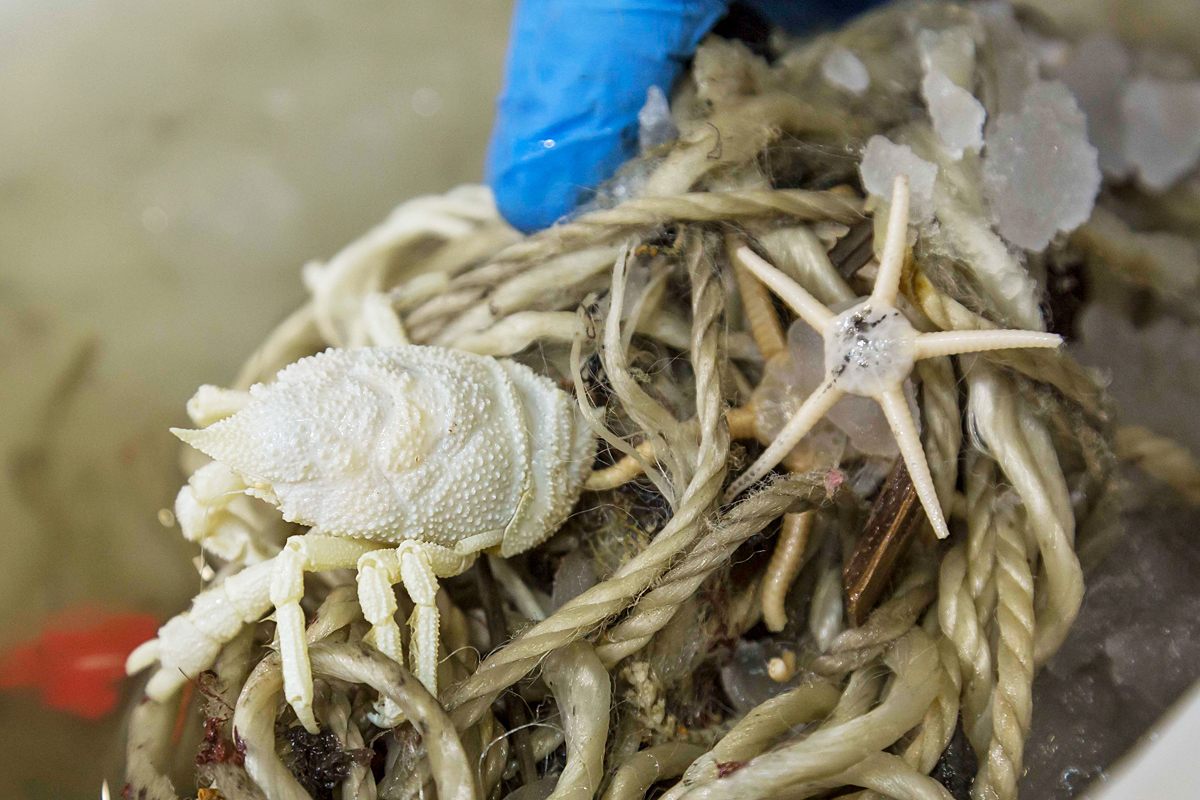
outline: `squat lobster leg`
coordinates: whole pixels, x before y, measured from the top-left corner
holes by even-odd
[[[269,591],[274,565],[273,559],[250,566],[197,596],[188,611],[171,619],[160,628],[157,637],[136,648],[127,659],[126,670],[131,674],[158,662],[160,666],[146,686],[146,695],[161,702],[174,694],[185,682],[211,666],[223,644],[231,640],[243,626],[260,618],[270,607]]]
[[[454,550],[437,545],[417,542],[406,542],[398,548],[401,575],[404,586],[415,606],[409,622],[412,633],[410,649],[415,674],[426,688],[436,696],[439,634],[439,619],[436,601],[439,577],[447,577],[461,573],[473,563],[476,553],[465,555]]]
[[[312,712],[313,690],[311,668],[304,635],[306,624],[300,601],[304,595],[303,574],[309,572],[355,567],[362,556],[382,547],[381,543],[311,533],[290,537],[282,552],[274,559],[276,566],[270,581],[270,602],[275,608],[286,700],[292,706],[299,720],[310,733],[319,733],[319,727]]]
[[[309,571],[357,567],[359,600],[365,617],[372,626],[366,640],[403,666],[402,636],[394,617],[397,607],[392,586],[401,582],[416,605],[409,623],[413,630],[410,645],[414,673],[432,694],[437,692],[439,622],[436,601],[438,578],[459,574],[473,563],[475,554],[465,555],[439,545],[409,540],[392,549],[378,543],[310,533],[290,538],[278,560],[279,565],[271,583],[271,602],[275,606],[283,668],[285,697],[309,732],[320,730],[312,713],[313,688],[310,664],[304,638],[304,617],[298,600],[303,596],[303,573]],[[403,717],[398,707],[384,698],[373,713],[371,720],[382,727],[394,727]]]
[[[243,626],[260,618],[274,606],[286,699],[305,728],[314,733],[320,731],[312,711],[313,689],[311,668],[305,638],[306,621],[299,601],[304,595],[304,573],[358,567],[358,596],[365,617],[372,625],[366,641],[404,666],[402,635],[394,617],[397,609],[393,586],[402,583],[414,602],[410,653],[416,675],[431,692],[436,693],[439,646],[439,617],[436,605],[439,578],[460,574],[471,566],[477,556],[430,543],[408,540],[394,548],[384,543],[312,533],[290,537],[279,556],[251,566],[198,596],[189,611],[170,620],[159,631],[158,637],[138,647],[126,661],[127,672],[134,673],[158,661],[160,666],[147,685],[146,694],[159,701],[171,696],[186,681],[211,666],[222,645],[231,640]],[[381,727],[393,727],[404,719],[398,707],[383,699],[370,719]]]
[[[227,561],[240,560],[250,563],[264,560],[274,554],[261,535],[238,511],[245,511],[248,506],[238,504],[254,503],[246,495],[250,488],[241,477],[224,464],[214,461],[196,470],[177,495],[174,506],[175,517],[185,538],[199,544],[207,551]]]
[[[439,616],[436,604],[439,578],[460,574],[474,563],[475,554],[462,554],[452,549],[429,543],[406,541],[394,550],[377,550],[363,555],[358,563],[359,600],[365,617],[373,625],[365,640],[399,663],[404,664],[401,633],[395,621],[396,603],[392,586],[402,583],[415,606],[409,621],[411,630],[410,655],[414,673],[426,688],[436,695],[439,646]],[[382,698],[369,719],[381,728],[393,727],[403,719],[395,702]]]
[[[250,392],[228,389],[206,384],[200,386],[194,395],[187,401],[186,410],[190,419],[201,427],[205,427],[236,413],[245,407],[251,400]]]

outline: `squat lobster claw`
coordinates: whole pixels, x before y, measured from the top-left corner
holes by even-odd
[[[220,419],[204,429],[173,431],[216,462],[196,472],[181,491],[176,510],[187,537],[199,541],[218,535],[222,508],[241,493],[276,503],[285,520],[311,526],[310,533],[290,537],[278,556],[250,566],[197,596],[190,610],[169,621],[127,659],[129,673],[160,663],[145,690],[153,699],[166,699],[187,679],[210,666],[222,646],[246,624],[275,608],[287,700],[307,729],[316,732],[311,672],[304,639],[303,573],[342,568],[357,568],[359,601],[371,629],[366,640],[403,665],[403,637],[394,617],[397,606],[392,586],[402,583],[414,602],[410,654],[417,677],[435,694],[438,657],[437,580],[468,570],[480,550],[509,556],[537,545],[558,527],[578,498],[594,452],[594,439],[570,398],[547,379],[514,362],[433,347],[401,346],[328,351],[287,366],[272,384],[254,386],[244,397],[216,396],[222,407],[207,417]],[[400,710],[385,699],[372,719],[387,728],[400,721]],[[193,417],[204,419],[209,409],[196,407]]]

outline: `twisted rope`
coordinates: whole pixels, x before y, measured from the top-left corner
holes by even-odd
[[[989,736],[985,717],[994,682],[990,649],[986,638],[979,624],[967,577],[967,555],[965,546],[959,545],[948,550],[942,562],[939,584],[938,611],[939,624],[946,637],[952,642],[962,671],[962,714],[967,734],[977,753],[985,752]]]
[[[1160,436],[1141,426],[1120,427],[1114,434],[1114,443],[1117,456],[1132,463],[1151,475],[1166,483],[1192,504],[1200,504],[1200,468],[1187,449],[1171,439]]]
[[[1037,663],[1044,663],[1060,646],[1081,605],[1084,587],[1082,572],[1074,546],[1074,520],[1067,487],[1056,455],[1044,426],[1029,413],[1019,414],[1011,381],[978,360],[967,376],[970,392],[969,408],[973,426],[1022,500],[1041,555],[1042,564],[1038,595],[1035,658]]]
[[[992,736],[986,757],[974,782],[972,793],[974,800],[1014,800],[1017,796],[1017,784],[1021,774],[1023,748],[1029,731],[1032,712],[1032,685],[1034,673],[1034,581],[1028,562],[1024,536],[1011,513],[1007,513],[997,526],[997,581],[998,595],[997,618],[999,638],[996,662],[998,677],[992,705]]]
[[[924,425],[923,442],[939,502],[946,509],[952,508],[955,488],[958,476],[958,459],[962,443],[962,419],[958,396],[958,389],[952,361],[947,357],[917,361],[915,368],[921,384],[921,408]]]
[[[886,647],[909,631],[925,609],[937,597],[933,569],[918,569],[905,578],[892,597],[873,611],[864,625],[841,632],[829,646],[828,653],[815,659],[811,668],[820,674],[829,675],[842,674],[864,665],[884,652]]]
[[[968,575],[970,588],[980,626],[986,631],[990,628],[995,610],[996,601],[995,550],[996,546],[994,520],[996,495],[994,461],[979,454],[973,454],[969,464],[966,478]]]
[[[719,369],[716,362],[721,313],[713,313],[712,304],[723,306],[723,295],[716,275],[698,259],[691,264],[694,310],[693,335],[696,382],[700,461],[672,517],[647,548],[605,580],[571,600],[552,615],[488,657],[466,681],[450,689],[444,698],[445,705],[452,710],[455,723],[461,730],[477,721],[499,693],[529,673],[546,654],[591,633],[608,619],[623,611],[643,592],[701,535],[707,518],[718,498],[726,468],[728,432],[722,411]]]
[[[954,643],[949,637],[939,634],[936,639],[941,670],[941,679],[938,693],[934,701],[929,707],[919,729],[904,752],[904,760],[922,773],[929,774],[941,758],[957,727],[961,704],[962,673]]]
[[[492,256],[488,263],[452,280],[444,292],[413,309],[404,320],[413,331],[437,330],[449,320],[464,312],[490,292],[490,288],[519,274],[532,266],[584,247],[610,243],[657,226],[682,222],[735,222],[746,219],[782,216],[799,220],[831,220],[849,224],[862,219],[862,200],[837,192],[820,191],[747,189],[721,192],[698,192],[667,196],[640,197],[628,200],[615,208],[596,211],[545,230],[511,245]]]
[[[726,562],[738,546],[800,503],[815,504],[824,493],[823,476],[804,474],[784,477],[734,507],[724,519],[709,526],[709,531],[680,564],[670,570],[659,585],[640,599],[631,615],[605,634],[597,650],[603,662],[610,667],[645,646],[653,635],[671,620],[683,601],[691,597],[707,577]],[[905,632],[909,626],[905,626],[893,639]]]
[[[871,754],[888,747],[919,722],[937,693],[938,683],[932,676],[937,672],[937,649],[932,639],[918,626],[893,645],[892,655],[896,662],[896,679],[890,691],[879,705],[846,721],[831,722],[806,738],[762,754],[745,767],[718,780],[694,786],[682,796],[691,800],[756,800],[774,796],[787,787],[843,773]],[[897,758],[898,768],[912,772],[910,767]]]

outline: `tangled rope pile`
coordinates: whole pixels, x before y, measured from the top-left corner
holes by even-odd
[[[443,650],[440,699],[362,641],[366,626],[346,577],[332,573],[308,586],[308,627],[322,736],[302,733],[280,698],[281,679],[267,621],[244,630],[197,683],[205,733],[198,761],[201,780],[225,798],[408,797],[474,798],[635,800],[659,783],[672,800],[821,796],[853,787],[864,797],[950,799],[948,788],[931,776],[960,725],[979,763],[948,765],[972,778],[974,798],[1014,798],[1031,717],[1033,672],[1062,644],[1082,599],[1086,520],[1106,506],[1114,460],[1106,440],[1104,395],[1088,374],[1061,351],[1015,351],[922,362],[916,399],[934,483],[954,534],[943,544],[923,530],[902,555],[883,598],[859,627],[846,626],[841,581],[843,562],[858,543],[871,501],[894,459],[843,445],[828,454],[817,440],[807,468],[780,475],[726,507],[721,493],[760,445],[733,441],[726,411],[745,406],[765,376],[727,254],[727,241],[742,236],[825,303],[869,292],[873,200],[861,200],[857,154],[872,133],[899,134],[916,147],[933,136],[908,97],[920,79],[915,31],[967,24],[982,37],[978,75],[988,98],[1007,44],[971,11],[953,5],[890,9],[817,41],[779,44],[771,64],[738,42],[705,42],[672,106],[681,135],[628,165],[585,214],[525,239],[504,224],[481,186],[413,200],[327,263],[305,267],[311,300],[280,325],[245,365],[233,387],[243,389],[324,348],[414,342],[515,358],[570,387],[602,443],[598,470],[631,456],[639,467],[591,490],[556,538],[509,562],[489,559],[439,593]],[[981,329],[1013,323],[1043,327],[1042,314],[1005,287],[1044,289],[980,217],[978,161],[966,158],[948,169],[959,183],[958,205],[918,237],[902,284],[906,312],[921,330]],[[133,798],[175,798],[165,773],[175,709],[147,701],[130,722],[128,779]],[[819,64],[833,48],[849,46],[884,83],[851,100],[827,85]],[[766,556],[786,516],[803,514],[782,585]],[[409,722],[389,732],[373,728],[364,715],[379,694],[400,705]],[[277,549],[286,532],[262,510],[260,549]],[[1143,458],[1167,446],[1134,436],[1126,447]],[[978,245],[979,262],[949,244],[969,240]],[[213,577],[220,580],[244,566],[232,561]]]

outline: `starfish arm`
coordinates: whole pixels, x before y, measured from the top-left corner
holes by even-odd
[[[809,325],[819,332],[823,332],[835,315],[791,278],[752,251],[748,246],[743,245],[733,250],[732,255],[735,265],[745,268],[772,290],[800,316]]]
[[[902,390],[898,385],[876,396],[889,423],[907,467],[915,490],[938,538],[946,538],[949,534],[947,524],[938,499],[924,450]]]
[[[897,297],[907,241],[909,200],[909,184],[907,175],[901,174],[895,177],[892,200],[883,252],[871,298],[893,306]]]
[[[727,503],[779,464],[844,393],[827,380],[820,385],[807,399],[758,459],[729,487],[724,498]]]
[[[1015,330],[976,330],[972,331],[947,331],[921,334],[916,337],[916,360],[940,356],[1013,348],[1054,348],[1063,344],[1060,335],[1033,331]]]

